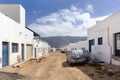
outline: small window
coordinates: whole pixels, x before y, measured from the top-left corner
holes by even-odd
[[[103,44],[102,37],[98,38],[98,45],[102,45]]]
[[[14,53],[18,52],[18,44],[16,43],[12,43],[12,53]]]
[[[90,45],[95,45],[95,40],[93,39],[91,40],[89,40]]]
[[[95,45],[95,40],[93,38],[92,43],[92,45]]]

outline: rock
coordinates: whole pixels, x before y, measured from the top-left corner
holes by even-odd
[[[109,72],[115,73],[119,73],[120,71],[117,69],[112,69],[110,68],[106,70]]]
[[[109,69],[106,71],[110,72],[114,72],[114,70],[113,69]]]
[[[103,66],[100,68],[104,71],[107,71],[107,68],[104,66]]]
[[[91,56],[91,61],[95,61],[96,59],[95,55],[91,54],[90,58]]]

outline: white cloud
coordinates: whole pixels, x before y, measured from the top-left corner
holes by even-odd
[[[71,10],[76,11],[79,9],[73,5],[71,6]]]
[[[33,13],[36,15],[39,13],[35,10],[33,10]]]
[[[86,12],[83,12],[83,10],[81,10],[75,6],[72,5],[70,9],[64,9],[60,10],[57,12],[51,14],[47,16],[42,17],[37,19],[36,20],[35,22],[27,26],[38,33],[42,36],[44,37],[51,36],[86,36],[87,34],[87,29],[94,25],[95,25],[97,20],[102,20],[108,16],[106,16],[95,18],[91,18],[91,17],[90,13]]]
[[[94,8],[92,4],[87,4],[86,9],[88,11],[92,13],[94,12]]]

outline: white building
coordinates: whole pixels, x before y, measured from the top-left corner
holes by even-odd
[[[45,55],[49,53],[50,45],[49,46],[48,42],[41,40],[42,44],[42,47],[43,55]]]
[[[80,50],[84,48],[84,49],[88,50],[88,44],[87,40],[85,41],[80,41],[76,43],[71,43],[63,48],[66,49],[70,51],[73,50]]]
[[[53,53],[57,51],[56,48],[52,47],[50,48],[50,52],[54,52]]]
[[[29,30],[25,28],[25,11],[23,7],[21,5],[17,4],[0,4],[0,68],[1,68],[8,65],[12,65],[12,64],[20,62],[22,60],[26,60],[31,58],[32,56],[33,58],[33,32],[32,32]]]
[[[34,47],[34,58],[38,58],[43,56],[44,55],[48,54],[49,53],[49,49],[50,47],[48,43],[42,40],[38,39],[34,39],[34,45],[33,43]]]
[[[28,28],[28,29],[34,33],[33,46],[34,51],[33,49],[34,53],[33,54],[34,58],[40,58],[44,55],[48,54],[49,53],[50,45],[45,41],[41,39],[40,35]]]
[[[107,63],[111,63],[116,65],[120,65],[120,11],[119,11],[115,13],[102,21],[98,21],[95,26],[94,26],[88,30],[89,50],[90,52],[96,56],[98,60],[105,61]]]

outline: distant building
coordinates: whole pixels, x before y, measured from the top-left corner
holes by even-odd
[[[44,55],[48,54],[49,53],[50,45],[48,44],[49,43],[41,39],[40,35],[33,31],[27,27],[25,27],[34,33],[33,44],[33,52],[34,50],[33,54],[34,58],[39,58],[43,56]]]
[[[42,45],[43,55],[45,55],[49,53],[50,45],[49,46],[48,42],[41,40],[42,41]]]
[[[87,40],[85,41],[80,41],[76,43],[71,43],[63,48],[70,51],[75,50],[79,50],[83,49],[83,48],[87,50],[88,48]]]
[[[36,39],[34,39],[34,58],[42,57],[44,55],[49,53],[49,49],[50,47],[48,43],[42,40]]]
[[[98,60],[99,60],[103,61],[107,63],[111,63],[116,65],[120,65],[120,11],[119,11],[115,13],[110,16],[104,20],[102,21],[98,21],[95,26],[91,27],[88,31],[88,36],[89,48],[89,52],[90,52],[96,56]]]
[[[57,51],[56,48],[52,47],[50,48],[50,52],[56,52]]]

